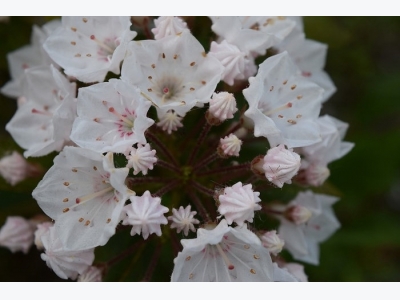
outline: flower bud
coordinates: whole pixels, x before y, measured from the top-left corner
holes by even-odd
[[[281,252],[285,243],[284,242],[276,233],[276,229],[271,231],[266,232],[261,236],[261,240],[263,245],[271,254],[276,255],[280,252]]]
[[[296,224],[296,225],[300,225],[307,222],[311,217],[312,216],[312,212],[310,210],[303,206],[299,205],[294,205],[289,207],[288,207],[284,213],[284,216],[290,221]]]
[[[31,246],[33,242],[33,230],[30,222],[21,217],[15,216],[17,217],[7,217],[6,222],[0,230],[0,246],[7,247],[12,252],[22,251],[26,254]]]
[[[211,99],[210,98],[210,103],[209,112],[216,118],[220,121],[224,121],[228,119],[232,119],[234,117],[233,114],[238,110],[236,106],[236,101],[233,95],[233,94],[226,92],[221,92],[219,93],[214,93]]]
[[[256,157],[251,161],[251,171],[255,174],[259,176],[265,177],[265,172],[263,168],[264,162],[264,156],[262,155],[260,155]]]
[[[291,184],[291,178],[296,175],[300,167],[300,156],[291,149],[287,150],[283,144],[268,150],[267,154],[264,158],[264,162],[263,169],[264,169],[266,178],[271,182],[277,186],[281,188],[285,182],[286,183]]]
[[[235,136],[234,134],[231,134],[222,139],[220,139],[220,143],[217,150],[218,154],[223,158],[225,158],[231,156],[239,156],[240,148],[241,150],[242,141]]]

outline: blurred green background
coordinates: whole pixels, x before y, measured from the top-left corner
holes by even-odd
[[[321,257],[320,266],[306,266],[306,272],[310,281],[400,281],[400,72],[400,17],[306,17],[304,20],[306,37],[329,45],[326,69],[337,86],[337,91],[329,101],[325,103],[321,115],[328,114],[350,124],[345,140],[355,142],[355,147],[346,157],[330,164],[331,174],[329,181],[320,191],[340,196],[341,200],[334,207],[337,216],[343,226],[330,239],[321,245]],[[33,246],[27,256],[21,253],[11,254],[9,250],[0,247],[0,281],[56,281],[60,280],[45,264],[40,258],[40,253]],[[11,17],[7,23],[0,23],[0,86],[4,85],[9,79],[8,67],[6,57],[7,53],[29,43],[32,24],[42,25],[52,18],[36,17]],[[39,180],[29,180],[12,188],[0,177],[0,227],[8,215],[21,215],[30,218],[41,211],[29,195]],[[16,109],[15,101],[0,95],[0,157],[8,150],[19,149],[4,128],[13,115]],[[51,166],[54,155],[50,157],[29,160],[39,162],[47,167]],[[209,24],[209,20],[204,18],[195,21]]]

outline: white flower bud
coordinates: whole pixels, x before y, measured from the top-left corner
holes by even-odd
[[[263,169],[264,169],[266,178],[271,182],[277,186],[281,188],[284,183],[290,184],[292,177],[296,175],[300,167],[300,156],[291,149],[287,150],[283,144],[272,148],[268,150],[267,154],[264,158],[264,162]]]
[[[220,139],[220,144],[218,148],[218,154],[222,157],[224,158],[230,156],[239,156],[240,148],[241,150],[242,141],[233,134],[229,134],[231,135],[225,137],[225,138]]]
[[[325,166],[327,165],[316,164],[312,164],[306,169],[305,170],[305,177],[308,185],[315,186],[321,186],[330,175],[330,170]]]
[[[236,106],[236,101],[233,95],[233,94],[226,92],[222,92],[218,93],[214,93],[211,99],[210,100],[210,105],[209,110],[212,115],[217,118],[221,121],[224,121],[228,119],[232,119],[234,117],[233,114],[238,110]]]
[[[261,236],[261,240],[263,245],[271,254],[276,255],[283,250],[284,242],[277,234],[275,229],[271,231],[266,232]]]

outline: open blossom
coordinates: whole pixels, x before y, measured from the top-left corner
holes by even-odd
[[[24,153],[24,157],[35,156],[42,156],[48,154],[53,151],[61,151],[64,146],[71,143],[69,136],[70,134],[73,121],[76,115],[76,101],[75,97],[76,85],[68,81],[57,69],[52,66],[33,67],[26,71],[25,76],[26,83],[24,86],[24,93],[28,99],[26,103],[19,107],[16,113],[6,127],[14,139],[22,148],[27,149]]]
[[[273,266],[269,252],[262,246],[258,237],[244,226],[233,228],[227,225],[226,220],[222,220],[214,229],[198,229],[196,239],[185,239],[181,241],[183,249],[174,260],[174,269],[171,277],[171,281],[176,282],[200,281],[204,282],[247,281],[253,282],[260,281],[273,281]]]
[[[267,137],[271,147],[274,147],[280,144],[284,144],[289,148],[307,146],[320,141],[319,130],[315,122],[318,117],[321,105],[321,99],[323,91],[319,86],[299,75],[297,68],[291,60],[287,52],[267,58],[260,66],[256,77],[249,78],[250,86],[242,91],[249,104],[249,108],[244,114],[254,122],[254,135]]]
[[[276,47],[280,52],[287,51],[295,63],[301,71],[302,76],[306,77],[320,86],[324,89],[324,92],[322,102],[325,102],[336,91],[336,87],[327,73],[323,69],[325,64],[328,45],[310,39],[306,39],[303,31],[297,28],[296,28],[278,45]]]
[[[149,144],[141,145],[143,144],[138,144],[136,149],[132,147],[128,156],[127,157],[128,161],[127,168],[134,168],[133,174],[136,175],[141,171],[145,176],[150,168],[151,171],[154,165],[157,161],[156,156],[155,158],[156,150],[151,150],[151,149]]]
[[[300,167],[300,156],[291,149],[286,149],[284,145],[282,144],[278,146],[269,149],[266,155],[263,160],[264,161],[263,168],[266,178],[271,182],[282,189],[284,183],[291,184],[291,178],[296,175]]]
[[[33,228],[31,224],[27,220],[23,218],[18,216],[12,217],[7,217],[5,224],[1,227],[0,232],[0,246],[5,247],[9,249],[13,252],[21,251],[26,254],[29,250],[33,243],[34,238],[33,233]]]
[[[73,124],[71,135],[71,139],[79,146],[101,153],[112,151],[122,153],[128,150],[133,144],[137,143],[146,144],[144,132],[155,122],[146,116],[151,105],[150,102],[142,97],[139,90],[119,80],[113,80],[105,83],[101,83],[88,87],[79,89],[77,109],[78,116]]]
[[[184,32],[173,36],[168,36],[158,40],[146,40],[138,42],[131,42],[128,47],[128,52],[123,64],[121,79],[126,82],[138,87],[155,106],[164,112],[172,109],[178,114],[183,116],[198,103],[207,103],[221,78],[223,68],[219,61],[213,57],[206,55],[204,48],[190,32]]]
[[[124,182],[128,174],[129,168],[114,168],[113,153],[109,153],[105,156],[89,150],[73,147],[66,147],[54,160],[54,164],[46,174],[32,194],[44,212],[50,217],[56,221],[54,227],[66,249],[77,250],[82,250],[104,245],[115,232],[123,206],[128,197],[135,193],[127,188]]]
[[[335,197],[325,195],[315,194],[309,190],[305,192],[300,192],[295,199],[288,204],[288,207],[301,207],[304,212],[299,211],[298,217],[304,216],[308,220],[305,222],[297,222],[284,218],[280,218],[281,224],[278,230],[280,235],[285,242],[285,248],[298,260],[310,263],[318,266],[319,260],[319,243],[323,242],[335,232],[341,226],[336,218],[331,207],[338,199]],[[311,216],[304,210],[311,212]]]
[[[28,96],[24,90],[23,86],[25,75],[25,70],[39,66],[48,66],[52,63],[54,64],[43,48],[43,43],[50,34],[61,25],[60,20],[53,20],[40,27],[34,25],[32,30],[31,43],[8,54],[7,57],[10,74],[12,79],[1,88],[1,92],[7,96],[15,98],[23,96]]]
[[[164,37],[172,35],[176,35],[181,33],[185,31],[190,31],[187,27],[187,23],[182,20],[182,19],[178,17],[168,16],[162,16],[154,20],[155,25],[156,27],[151,30],[154,35],[155,40],[161,39]]]
[[[187,236],[190,230],[193,232],[197,231],[196,230],[193,224],[199,224],[199,220],[195,219],[194,216],[198,213],[195,211],[191,211],[191,206],[189,205],[185,208],[184,209],[181,205],[177,211],[174,207],[172,210],[173,215],[168,217],[169,220],[172,221],[171,228],[177,228],[177,232],[179,233],[183,230],[185,236]]]
[[[242,51],[246,53],[255,52],[262,55],[265,54],[266,49],[276,45],[284,39],[291,31],[295,25],[295,22],[287,18],[281,17],[255,16],[245,16],[235,17],[211,17],[213,24],[211,28],[217,34],[231,44],[235,45]]]
[[[51,58],[62,67],[67,75],[76,77],[79,81],[88,82],[103,82],[108,71],[118,74],[120,73],[120,63],[124,58],[128,42],[129,42],[136,36],[136,32],[130,30],[131,23],[129,17],[106,17],[63,17],[61,26],[50,35],[43,46]]]
[[[30,163],[21,155],[17,152],[13,150],[13,154],[5,156],[0,159],[0,174],[9,184],[13,186],[24,180],[25,178],[38,175],[42,172],[39,166]]]
[[[123,212],[125,216],[123,218],[123,225],[132,225],[131,235],[142,234],[143,238],[147,239],[150,234],[155,233],[159,236],[161,236],[161,229],[160,225],[162,224],[167,225],[168,221],[164,214],[170,210],[161,204],[161,199],[158,197],[152,197],[149,191],[147,191],[141,196],[130,196],[131,203],[124,207]]]
[[[41,258],[46,262],[47,266],[53,270],[60,278],[65,279],[69,278],[73,280],[77,278],[78,274],[82,274],[93,262],[94,258],[94,248],[81,251],[73,251],[65,249],[53,226],[47,233],[42,236],[42,241],[45,251],[46,252],[41,254]]]
[[[262,200],[259,198],[260,192],[253,192],[252,186],[251,184],[243,185],[239,182],[230,187],[225,188],[222,194],[218,197],[220,204],[217,210],[224,216],[230,226],[231,222],[236,222],[239,226],[243,225],[244,221],[253,222],[254,215],[254,211],[261,209],[261,205],[256,204]]]

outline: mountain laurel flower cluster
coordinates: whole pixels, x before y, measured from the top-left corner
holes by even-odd
[[[81,281],[133,280],[142,281],[307,281],[303,263],[319,265],[319,246],[341,226],[331,207],[339,198],[314,192],[315,187],[323,185],[330,175],[329,164],[347,154],[354,145],[343,141],[348,124],[328,115],[320,116],[322,106],[337,89],[324,69],[327,45],[306,38],[300,17],[212,17],[208,20],[194,17],[65,17],[33,28],[31,44],[8,54],[11,79],[0,92],[18,101],[18,109],[5,127],[22,151],[25,158],[16,151],[0,159],[0,174],[12,186],[30,177],[44,176],[31,194],[44,214],[39,221],[31,216],[10,216],[0,230],[0,246],[27,253],[33,244],[42,253],[41,258],[60,278]],[[53,154],[53,165],[44,173],[34,158]]]

